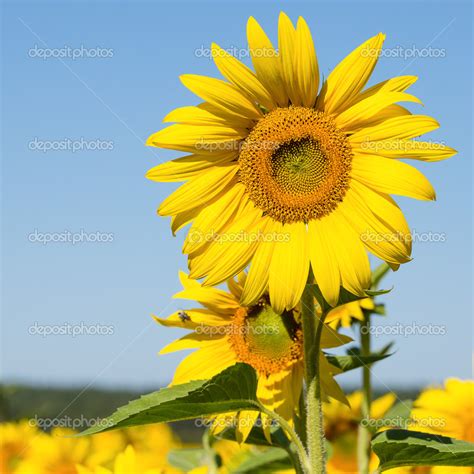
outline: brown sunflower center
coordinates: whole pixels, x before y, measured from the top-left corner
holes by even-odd
[[[264,303],[251,308],[239,308],[235,313],[229,333],[230,342],[237,356],[238,360],[250,364],[258,373],[267,375],[280,372],[290,367],[302,358],[302,332],[291,311],[287,311],[282,314],[276,313],[269,304]]]
[[[322,217],[332,212],[343,199],[349,186],[352,157],[352,151],[345,134],[336,128],[331,118],[322,112],[303,107],[277,108],[260,120],[252,130],[243,144],[239,158],[239,177],[256,206],[275,219],[283,223],[304,222]]]

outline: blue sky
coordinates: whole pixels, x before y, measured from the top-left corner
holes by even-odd
[[[198,99],[182,87],[177,77],[184,73],[217,75],[214,65],[200,53],[214,41],[225,48],[245,48],[246,18],[254,15],[274,40],[279,10],[285,10],[294,20],[303,15],[313,31],[321,70],[325,76],[348,52],[378,31],[387,33],[387,53],[380,59],[371,83],[401,74],[416,74],[420,78],[412,90],[425,104],[411,109],[435,116],[443,126],[430,136],[461,151],[454,159],[435,164],[416,164],[434,184],[439,199],[432,203],[397,198],[415,232],[441,242],[414,242],[413,261],[385,280],[395,290],[383,299],[388,305],[388,319],[377,319],[377,324],[416,324],[440,335],[385,336],[374,339],[376,348],[394,339],[397,353],[374,369],[374,385],[384,388],[439,382],[449,376],[470,377],[472,343],[472,189],[471,140],[472,133],[471,12],[469,3],[401,2],[366,3],[316,2],[177,2],[5,3],[3,33],[3,304],[2,378],[29,383],[87,386],[153,387],[168,382],[182,354],[157,357],[156,352],[180,332],[156,327],[149,315],[166,314],[185,305],[170,299],[179,288],[177,273],[187,265],[181,253],[182,235],[172,238],[167,219],[155,216],[155,207],[175,186],[149,182],[143,177],[147,169],[178,154],[144,147],[147,136],[161,127],[161,119],[174,107],[198,103]],[[67,326],[74,329],[82,325],[107,333],[100,335],[38,335],[37,326]],[[41,234],[78,241],[40,244]],[[341,378],[345,383],[356,383],[360,375],[354,372]],[[44,58],[43,47],[63,58]]]

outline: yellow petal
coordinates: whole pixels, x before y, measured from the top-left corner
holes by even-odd
[[[179,77],[183,84],[195,94],[219,109],[234,116],[257,120],[261,118],[262,114],[258,107],[246,97],[234,86],[222,80],[204,76],[186,74]]]
[[[326,217],[318,220],[311,220],[308,224],[309,256],[310,254],[311,265],[317,285],[318,284],[324,298],[331,306],[335,306],[339,298],[340,286],[340,274],[334,249],[332,243],[333,233],[331,229],[331,222]]]
[[[229,324],[231,321],[231,315],[222,312],[218,313],[205,309],[187,309],[185,310],[180,310],[173,313],[166,319],[155,316],[152,317],[161,325],[167,327],[177,327],[185,329],[194,329],[199,326],[220,326]]]
[[[238,301],[233,296],[233,295],[219,288],[208,287],[191,278],[183,272],[180,272],[180,279],[184,289],[172,296],[175,299],[187,299],[197,301],[212,312],[223,314],[233,314],[239,307]]]
[[[255,303],[262,295],[266,291],[268,283],[270,264],[273,258],[274,246],[274,239],[269,239],[269,241],[260,242],[252,259],[241,298],[241,304],[244,306],[249,306]],[[263,235],[271,235],[272,225],[267,225],[263,230]]]
[[[244,186],[238,183],[219,195],[200,210],[186,236],[182,251],[187,254],[195,252],[204,246],[207,246],[216,237],[218,237],[223,227],[229,224],[230,220],[239,218],[240,214],[239,211],[243,206],[242,202],[246,199]]]
[[[343,202],[339,205],[338,209],[359,235],[362,242],[372,253],[388,263],[398,264],[410,261],[411,245],[410,231],[402,212],[396,204],[389,196],[381,195],[353,179],[351,189],[347,192]]]
[[[369,118],[363,121],[362,120],[358,122],[358,128],[361,129],[364,127],[372,127],[378,125],[386,120],[396,117],[407,115],[413,115],[409,110],[402,106],[397,104],[392,104],[379,111],[376,115]]]
[[[354,339],[345,335],[339,333],[326,324],[324,324],[322,333],[321,338],[321,348],[332,348],[341,346],[350,342]]]
[[[206,248],[201,249],[195,254],[190,254],[189,260],[191,275],[195,278],[202,278],[206,277],[205,285],[215,285],[220,283],[243,270],[247,265],[254,253],[258,244],[258,237],[260,228],[263,224],[261,217],[261,212],[249,201],[245,212],[242,212],[241,217],[231,222],[221,230],[218,237],[208,244]]]
[[[357,129],[359,127],[359,123],[366,121],[374,117],[385,108],[397,102],[406,101],[422,104],[415,96],[401,92],[389,92],[385,93],[380,93],[369,97],[348,108],[343,112],[335,117],[335,121],[337,126],[348,131]]]
[[[329,75],[318,98],[317,108],[325,111],[330,114],[343,111],[345,106],[359,94],[367,82],[377,62],[385,36],[381,32],[358,47],[351,53],[340,63],[336,67]]]
[[[239,153],[232,151],[228,152],[216,153],[210,156],[194,154],[163,163],[151,169],[146,173],[146,177],[152,181],[163,182],[177,182],[186,180],[195,176],[204,170],[217,166],[230,163],[236,159]]]
[[[182,350],[195,349],[199,348],[204,347],[211,342],[215,340],[221,339],[226,339],[225,334],[217,335],[191,333],[184,336],[170,343],[161,349],[159,353],[161,355],[167,354],[178,351]]]
[[[285,13],[281,12],[279,17],[278,32],[278,39],[282,76],[285,88],[290,100],[293,105],[301,105],[301,99],[298,92],[298,82],[295,57],[296,51],[296,31],[290,19]]]
[[[277,312],[282,313],[285,309],[289,310],[295,307],[299,301],[308,277],[309,264],[308,240],[306,227],[304,223],[297,223],[293,224],[279,225],[275,224],[274,231],[280,236],[274,244],[273,256],[270,264],[269,277],[269,293],[272,306]]]
[[[349,142],[353,145],[358,145],[364,142],[371,142],[380,140],[395,139],[404,139],[416,137],[434,130],[439,127],[439,123],[431,117],[422,115],[404,115],[386,120],[375,126],[366,128],[356,132],[348,137]]]
[[[296,40],[296,74],[298,83],[299,95],[302,105],[306,107],[313,107],[316,101],[319,85],[319,71],[318,64],[311,32],[305,20],[301,17],[297,21]]]
[[[215,63],[222,75],[235,85],[239,91],[252,101],[262,105],[269,110],[275,109],[276,105],[271,95],[252,71],[240,61],[229,54],[214,43],[212,45],[212,52]]]
[[[229,127],[225,125],[218,124],[197,126],[197,125],[176,124],[167,127],[151,135],[147,140],[146,144],[149,146],[171,149],[200,154],[206,154],[218,152],[234,152],[239,149],[239,141],[246,138],[248,134],[248,130]]]
[[[195,208],[187,210],[172,216],[171,223],[171,228],[173,236],[175,236],[177,232],[182,228],[188,224],[199,214],[199,209],[203,206],[200,206]]]
[[[205,380],[211,378],[237,362],[235,354],[228,344],[226,338],[221,338],[211,341],[201,348],[187,356],[178,366],[175,372],[172,384],[175,385],[185,383],[194,380]]]
[[[412,159],[428,162],[433,162],[443,160],[455,155],[458,152],[452,148],[441,143],[420,141],[407,139],[390,139],[370,142],[364,142],[354,148],[354,152],[360,153],[373,154],[389,158]]]
[[[283,107],[288,105],[288,97],[284,88],[281,69],[280,59],[271,42],[257,21],[252,17],[250,17],[247,24],[247,35],[250,52],[252,58],[252,62],[258,78],[265,87],[270,93],[278,105]]]
[[[365,90],[353,99],[353,101],[349,103],[349,107],[367,98],[379,93],[384,92],[403,92],[416,82],[418,78],[415,76],[407,75],[405,76],[398,76],[379,83]]]
[[[239,412],[236,433],[236,441],[239,443],[244,443],[247,439],[254,425],[257,420],[259,415],[259,411],[255,410],[244,410]]]
[[[377,191],[384,193],[400,195],[422,200],[435,200],[435,192],[431,184],[423,174],[415,168],[403,162],[375,156],[366,155],[357,157],[352,163],[352,177]]]
[[[235,175],[238,171],[238,167],[234,165],[215,167],[190,179],[190,180],[181,186],[164,200],[159,208],[159,215],[171,215],[188,210],[210,201],[214,197],[222,191],[235,179]]]

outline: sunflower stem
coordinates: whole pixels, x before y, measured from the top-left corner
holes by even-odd
[[[357,452],[358,454],[358,469],[360,474],[368,474],[370,468],[371,446],[370,418],[371,404],[372,399],[371,390],[371,372],[369,366],[364,365],[362,371],[362,391],[361,418],[364,423],[359,423]],[[365,321],[360,323],[360,332],[361,354],[362,357],[370,355],[371,348],[370,331],[370,311],[365,312]]]
[[[323,422],[321,389],[320,382],[320,344],[325,315],[324,311],[319,319],[315,310],[314,296],[311,287],[313,280],[312,274],[310,273],[307,284],[304,290],[301,301],[302,311],[303,336],[306,389],[306,442],[311,474],[323,474],[327,471],[325,467],[326,461],[326,452]]]
[[[284,418],[260,404],[257,405],[260,411],[264,413],[273,420],[276,421],[287,435],[292,443],[292,448],[296,454],[296,456],[291,456],[293,463],[297,457],[298,463],[294,465],[297,473],[312,474],[309,463],[308,457],[304,446],[296,432],[288,422]]]

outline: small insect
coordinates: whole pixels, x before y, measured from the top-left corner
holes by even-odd
[[[257,305],[258,304],[260,306],[265,306],[267,302],[265,297],[261,297],[258,301]]]
[[[187,321],[191,321],[191,319],[190,317],[185,311],[181,310],[179,311],[178,312],[178,316],[182,323],[185,323]]]

